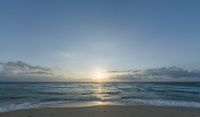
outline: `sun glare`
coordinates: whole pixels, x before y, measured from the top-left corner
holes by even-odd
[[[107,80],[108,79],[108,75],[103,71],[99,71],[101,70],[94,72],[92,76],[92,79],[96,82],[103,82]]]
[[[106,76],[102,73],[100,72],[95,75],[95,79],[100,80],[104,79],[105,77]]]

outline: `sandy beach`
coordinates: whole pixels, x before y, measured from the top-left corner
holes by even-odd
[[[53,108],[29,109],[31,110],[20,110],[9,112],[0,113],[0,117],[200,117],[200,110],[198,109],[180,108],[160,107],[140,106],[119,106],[106,105],[102,106],[82,107]]]

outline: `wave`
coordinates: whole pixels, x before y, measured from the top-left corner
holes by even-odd
[[[109,103],[113,104],[118,103],[125,105],[134,105],[132,106],[139,105],[147,105],[151,106],[172,107],[183,107],[196,108],[200,108],[200,103],[198,102],[192,102],[182,101],[164,100],[157,100],[139,99],[128,99],[119,101],[115,100],[103,101],[103,103]],[[70,104],[90,102],[95,102],[93,101],[79,101],[81,102],[73,101],[51,101],[47,102],[43,102],[35,103],[27,102],[19,104],[14,104],[4,105],[0,106],[0,112],[5,112],[17,110],[22,110],[38,108],[47,107],[51,106],[52,107],[56,106],[65,104],[69,106],[67,107],[70,107]]]
[[[16,104],[2,105],[0,108],[0,112],[4,112],[16,110],[27,109],[35,108],[39,107],[35,105],[28,102],[24,102],[26,103]]]
[[[71,102],[75,103],[84,102],[90,102],[94,101],[105,102],[116,102],[121,103],[127,105],[141,105],[164,106],[189,107],[196,108],[200,108],[200,87],[199,83],[192,84],[190,83],[103,83],[99,84],[93,83],[14,83],[12,84],[1,84],[0,88],[4,90],[0,90],[0,112],[10,111],[15,110],[35,108],[39,108],[45,106],[59,104],[67,104],[71,107]],[[19,93],[21,95],[15,95]]]
[[[35,103],[31,102],[33,103],[29,102],[26,102],[18,104],[13,104],[1,105],[0,108],[0,112],[5,112],[17,110],[22,110],[31,109],[38,108],[47,107],[51,105],[54,105],[66,103],[66,101],[56,101],[52,102],[45,102]]]
[[[166,100],[155,100],[151,99],[153,100],[145,99],[125,99],[127,100],[123,100],[121,101],[127,105],[145,105],[158,106],[162,106],[177,107],[185,107],[196,108],[200,108],[200,102],[196,102],[182,101]]]

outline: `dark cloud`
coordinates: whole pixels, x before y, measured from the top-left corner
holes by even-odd
[[[176,67],[165,67],[161,68],[148,69],[140,70],[136,70],[116,71],[107,71],[110,77],[110,81],[120,81],[125,82],[134,81],[138,82],[145,81],[200,81],[200,71],[198,70],[188,70]],[[52,69],[52,68],[34,65],[31,65],[22,61],[13,62],[11,61],[9,62],[0,62],[0,82],[3,81],[21,81],[30,82],[35,81],[39,82],[42,81],[49,81],[53,82],[60,81],[75,81],[75,79],[73,78],[68,78],[66,79],[65,75],[58,74],[56,70]],[[83,81],[83,78],[78,80]]]
[[[10,61],[9,62],[3,63],[1,61],[0,66],[0,81],[52,81],[59,80],[59,79],[56,74],[54,70],[50,68],[46,67],[38,66],[31,65],[21,61],[14,62]]]
[[[113,80],[126,81],[200,81],[200,71],[198,70],[186,70],[181,68],[175,67],[165,67],[161,68],[149,69],[141,70],[137,70],[119,71],[108,71],[107,73],[111,74]]]

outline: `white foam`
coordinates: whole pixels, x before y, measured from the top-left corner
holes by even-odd
[[[196,108],[200,108],[200,102],[191,102],[183,101],[167,100],[152,100],[146,99],[148,100],[138,99],[128,99],[123,101],[121,101],[129,105],[145,105],[160,106],[164,106],[179,107],[189,107]]]
[[[2,105],[0,108],[0,112],[5,112],[9,111],[18,110],[25,109],[36,108],[37,106],[28,102],[24,102],[26,103],[16,104]]]
[[[61,101],[49,102],[33,103],[27,102],[19,104],[15,104],[3,105],[0,106],[0,112],[6,112],[16,110],[20,110],[29,109],[45,107],[57,107],[64,105],[68,107],[74,106],[72,105],[86,106],[85,103],[91,106],[91,104],[97,104],[95,105],[104,104],[109,104],[113,105],[117,104],[124,105],[144,105],[161,106],[179,107],[181,107],[200,108],[200,103],[198,102],[189,102],[183,101],[165,100],[153,100],[135,99],[125,99],[127,100],[116,101],[116,100],[113,102],[98,102],[100,101],[94,102],[95,101],[87,102],[77,102],[77,105],[76,102],[71,102]]]
[[[34,103],[27,102],[18,104],[13,104],[1,105],[0,108],[0,112],[5,112],[17,110],[31,109],[36,108],[46,107],[50,105],[61,104],[66,102],[63,101],[57,101],[53,102],[48,102]]]

